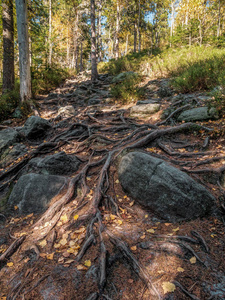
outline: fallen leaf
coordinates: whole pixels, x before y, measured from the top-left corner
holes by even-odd
[[[148,215],[146,213],[145,218],[148,218]]]
[[[176,288],[176,287],[173,283],[169,282],[163,282],[162,285],[164,293],[165,294],[170,292],[174,292]]]
[[[70,255],[71,254],[67,251],[62,253],[63,257],[68,258]]]
[[[67,243],[67,239],[62,239],[58,242],[62,245],[65,246]]]
[[[82,265],[78,265],[77,268],[77,270],[87,270],[87,268],[86,267]]]
[[[155,233],[155,230],[153,229],[147,229],[149,230],[145,230],[150,233]]]
[[[68,221],[68,218],[66,214],[62,216],[61,216],[60,220],[65,223],[69,222]]]
[[[179,227],[178,227],[174,229],[171,229],[175,232],[179,231]]]
[[[190,259],[191,264],[195,264],[196,262],[197,261],[195,256]]]
[[[64,257],[60,257],[58,260],[58,263],[64,263]]]
[[[73,217],[75,221],[76,220],[79,218],[79,215],[76,215]]]
[[[12,267],[14,265],[13,262],[11,262],[7,263],[7,265],[8,267]]]
[[[129,203],[129,204],[131,208],[134,204],[134,201],[133,201]]]
[[[55,248],[57,249],[61,247],[61,244],[59,243],[55,243],[54,245],[54,249]]]
[[[52,260],[53,260],[54,254],[54,252],[50,254],[47,254],[46,258],[47,256],[47,259]]]
[[[76,246],[74,245],[76,244],[75,241],[70,241],[69,244],[70,247]]]
[[[170,223],[165,223],[164,222],[165,226],[170,226],[172,224]]]
[[[85,266],[90,267],[91,265],[91,261],[90,260],[86,260],[84,263]]]
[[[132,284],[134,281],[133,279],[128,279],[128,283]]]
[[[137,246],[133,246],[130,248],[132,251],[136,251],[137,250]]]
[[[117,221],[119,225],[122,225],[124,223],[120,220]]]
[[[110,218],[111,220],[115,220],[116,218],[116,216],[112,214],[110,214]]]
[[[14,210],[17,210],[18,208],[18,206],[14,206]]]
[[[118,179],[114,182],[117,184],[119,184],[119,180]]]
[[[40,253],[40,257],[45,258],[47,254],[45,253]]]
[[[70,264],[75,261],[71,259],[66,261],[65,260],[65,264]]]
[[[185,270],[183,268],[179,267],[177,269],[178,272],[184,272]]]
[[[47,245],[47,241],[45,240],[41,240],[43,241],[39,242],[39,244],[41,247],[45,247]]]
[[[141,239],[145,239],[146,235],[145,237],[145,234],[140,237]]]

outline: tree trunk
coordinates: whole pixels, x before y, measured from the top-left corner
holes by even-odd
[[[98,6],[98,10],[97,25],[97,53],[98,61],[100,62],[102,59],[102,45],[101,28],[102,11],[102,0],[99,0]]]
[[[135,20],[134,29],[134,51],[136,54],[137,46],[137,25]]]
[[[120,22],[120,12],[119,1],[117,0],[117,10],[116,25],[116,29],[115,44],[115,58],[118,59],[119,57],[119,38]]]
[[[220,0],[219,0],[218,19],[217,34],[217,39],[220,35],[221,29],[221,4]]]
[[[141,49],[141,36],[140,25],[141,11],[140,4],[140,0],[139,0],[138,7],[138,29],[137,27],[138,31],[138,50],[140,53]]]
[[[14,77],[15,79],[14,72],[14,37],[13,16],[13,0],[2,0],[2,9],[3,31],[3,85],[2,89],[3,93],[8,91],[9,90],[13,90],[14,86]]]
[[[96,80],[98,77],[97,66],[96,49],[96,40],[95,23],[95,0],[90,0],[91,8],[91,77],[92,81],[96,81]]]
[[[128,51],[129,35],[127,33],[126,40],[126,44],[125,55],[127,55]]]
[[[21,100],[22,102],[27,100],[31,98],[31,75],[30,70],[29,49],[29,43],[28,28],[27,7],[27,0],[16,0],[17,25],[18,36],[19,50],[19,54],[20,76],[20,94]]]
[[[49,46],[49,50],[48,65],[50,68],[52,65],[52,0],[49,0],[49,35],[48,40]]]
[[[84,71],[83,70],[83,42],[81,39],[80,46],[80,72]]]

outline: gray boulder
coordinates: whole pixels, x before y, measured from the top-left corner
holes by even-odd
[[[76,156],[68,156],[65,152],[61,152],[56,154],[46,156],[45,158],[33,158],[29,163],[29,164],[28,168],[32,170],[33,171],[44,174],[53,175],[68,175],[73,173],[77,171],[79,167],[81,162],[80,161]]]
[[[155,99],[141,100],[137,101],[136,105],[150,104],[159,103],[161,100],[161,98],[157,98],[159,99]]]
[[[20,135],[17,131],[12,128],[8,128],[1,131],[0,132],[0,155],[8,148],[16,143],[20,141]]]
[[[217,110],[214,108],[213,107],[209,109],[208,107],[198,107],[188,110],[187,110],[181,113],[178,118],[178,121],[183,121],[187,122],[192,121],[200,121],[213,119],[217,119],[219,118]]]
[[[170,165],[162,160],[153,157],[147,154],[139,152],[132,152],[122,157],[118,170],[120,183],[125,191],[138,202],[151,210],[161,217],[166,219],[171,222],[176,222],[194,219],[198,217],[202,217],[211,211],[211,208],[215,200],[213,196],[201,185],[194,181],[191,177]]]
[[[43,119],[38,116],[30,116],[25,123],[23,129],[22,127],[21,131],[28,139],[32,139],[43,138],[46,134],[46,133],[51,127],[51,125],[48,120]]]
[[[130,112],[131,115],[141,114],[142,115],[150,115],[155,113],[159,111],[160,109],[160,104],[156,103],[149,103],[151,104],[146,104],[138,105],[131,107]]]
[[[4,151],[4,152],[1,157],[0,166],[1,167],[5,167],[13,162],[20,157],[27,153],[27,147],[23,144],[16,144],[16,145],[11,148],[11,147]]]
[[[9,208],[10,207],[18,206],[18,212],[20,215],[32,213],[36,214],[44,212],[48,207],[49,204],[53,197],[57,195],[67,182],[67,178],[60,176],[46,175],[42,175],[30,173],[26,175],[22,175],[14,187],[8,201]]]

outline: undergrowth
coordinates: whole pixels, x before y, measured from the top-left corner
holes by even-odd
[[[8,118],[13,112],[17,106],[18,106],[20,97],[19,92],[19,84],[20,83],[16,82],[14,90],[6,92],[0,96],[0,121],[2,121]]]

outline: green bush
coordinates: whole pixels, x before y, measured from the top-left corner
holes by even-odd
[[[52,89],[56,87],[67,78],[73,75],[74,75],[71,70],[62,69],[54,67],[49,69],[41,70],[37,70],[32,72],[32,93],[35,95],[41,93],[46,93],[50,91]]]
[[[10,116],[17,106],[18,106],[20,97],[19,92],[18,86],[16,85],[15,89],[11,91],[4,93],[0,98],[0,121],[2,121],[10,117]]]
[[[122,81],[114,84],[112,84],[111,91],[113,97],[123,102],[124,103],[131,102],[136,100],[142,96],[142,91],[138,86],[141,80],[141,75],[140,77],[137,73],[133,73],[126,77],[127,78]]]

